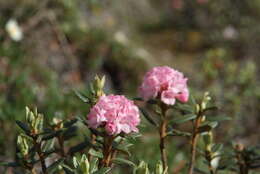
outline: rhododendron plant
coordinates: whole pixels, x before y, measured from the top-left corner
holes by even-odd
[[[155,67],[146,73],[144,77],[143,82],[140,88],[140,96],[146,100],[154,98],[158,98],[164,103],[170,105],[174,105],[177,99],[182,102],[187,102],[189,97],[189,91],[187,85],[187,80],[182,73],[167,66],[163,66],[159,67]]]
[[[189,91],[187,87],[187,80],[182,73],[167,66],[156,67],[148,71],[140,88],[141,95],[145,100],[146,105],[141,105],[141,110],[144,116],[155,128],[158,132],[158,139],[161,156],[161,160],[153,167],[149,169],[149,165],[142,160],[138,166],[134,162],[127,159],[130,155],[129,147],[135,142],[135,138],[141,136],[135,132],[139,131],[137,127],[141,121],[138,108],[133,102],[122,95],[106,95],[103,89],[105,84],[105,77],[100,78],[96,76],[94,82],[90,84],[90,88],[85,93],[77,92],[75,93],[90,109],[87,116],[73,118],[69,120],[58,117],[54,117],[52,123],[45,124],[46,119],[44,115],[26,108],[26,113],[25,122],[16,120],[17,125],[21,128],[22,132],[17,139],[17,159],[13,162],[0,162],[0,166],[15,167],[19,167],[33,174],[40,173],[46,174],[59,173],[82,174],[103,174],[114,173],[113,169],[116,164],[126,164],[133,167],[133,174],[149,174],[153,173],[158,174],[167,174],[171,172],[172,165],[168,167],[168,158],[166,146],[167,142],[166,139],[177,136],[185,137],[189,139],[190,151],[190,157],[188,165],[188,174],[194,174],[194,170],[198,170],[196,163],[197,148],[202,153],[206,161],[208,171],[212,174],[217,174],[218,170],[222,170],[230,166],[238,166],[241,174],[248,174],[251,166],[257,166],[259,162],[260,154],[250,151],[243,146],[236,146],[234,153],[231,158],[236,158],[233,163],[223,163],[222,159],[229,158],[231,156],[224,157],[222,147],[224,145],[213,142],[213,129],[217,126],[220,121],[228,120],[228,117],[212,117],[213,112],[207,113],[217,107],[210,105],[211,98],[207,91],[198,103],[193,97],[189,97]],[[66,142],[75,138],[80,132],[84,132],[85,138],[73,146]],[[190,122],[193,131],[185,132],[175,125]],[[88,134],[84,131],[76,131],[79,129],[78,122],[80,122],[88,128]],[[198,144],[200,137],[203,137],[203,145],[201,148]],[[153,118],[154,113],[158,114],[157,118]],[[152,115],[147,110],[148,108],[152,110]],[[181,103],[176,103],[177,99]]]
[[[140,123],[140,119],[139,112],[137,106],[135,106],[133,102],[129,100],[125,97],[121,95],[109,95],[107,96],[101,96],[97,103],[95,104],[88,115],[88,125],[92,128],[96,128],[102,126],[104,126],[106,131],[109,135],[119,134],[119,133],[123,132],[127,134],[131,132],[138,132],[138,130],[136,126]]]

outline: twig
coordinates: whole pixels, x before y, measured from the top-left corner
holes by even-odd
[[[90,135],[91,141],[90,139],[91,143],[92,144],[94,145],[96,142],[96,135],[91,132],[90,131]],[[90,162],[92,159],[92,155],[88,153],[88,157],[87,157]]]
[[[249,172],[249,170],[245,159],[244,150],[244,146],[241,144],[239,144],[235,147],[237,151],[236,152],[237,163],[239,166],[239,168],[240,174],[248,174]]]
[[[208,168],[210,172],[210,174],[215,174],[215,172],[211,164],[212,159],[213,160],[209,151],[206,151],[205,154],[208,166]]]
[[[48,174],[46,165],[44,157],[44,155],[41,150],[41,143],[38,143],[37,141],[37,137],[33,137],[35,147],[40,160],[43,174]]]
[[[159,131],[160,141],[160,145],[161,159],[163,167],[164,172],[168,168],[167,161],[167,155],[165,147],[165,139],[167,135],[166,131],[167,127],[167,123],[166,114],[167,109],[165,105],[163,104],[161,105],[162,113],[162,121],[160,125]]]
[[[100,162],[99,164],[99,168],[106,167],[110,167],[111,165],[111,161],[113,157],[113,152],[112,143],[114,139],[114,137],[112,136],[107,136],[109,137],[104,137],[104,142],[105,140],[103,147],[103,158]]]
[[[60,154],[62,157],[66,157],[64,147],[64,142],[63,137],[59,136],[57,137],[58,141],[58,142],[60,146]]]
[[[195,164],[196,156],[196,147],[199,136],[198,131],[199,125],[200,127],[201,119],[202,119],[201,114],[198,114],[198,116],[196,120],[195,119],[195,124],[193,128],[193,133],[191,141],[191,155],[190,157],[189,172],[187,173],[192,174],[193,174]]]
[[[166,120],[162,120],[164,121],[161,123],[159,132],[160,136],[160,145],[161,159],[163,166],[164,171],[167,167],[167,156],[165,146],[166,129],[166,124],[167,126]]]

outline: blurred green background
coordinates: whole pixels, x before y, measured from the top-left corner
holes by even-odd
[[[260,89],[259,85],[260,41],[260,0],[243,1],[239,0],[166,0],[162,1],[152,0],[10,0],[0,0],[0,148],[0,160],[9,160],[14,159],[16,136],[19,129],[15,126],[14,119],[23,120],[25,116],[25,106],[36,107],[49,119],[55,116],[61,116],[67,118],[86,115],[87,108],[74,94],[73,90],[85,91],[88,84],[96,74],[105,75],[107,80],[106,89],[107,93],[125,94],[130,98],[138,95],[137,91],[145,72],[151,67],[161,65],[168,65],[183,72],[189,79],[189,86],[192,94],[196,97],[202,96],[205,91],[209,91],[220,109],[219,114],[226,115],[234,119],[217,127],[216,141],[229,145],[233,141],[241,142],[246,145],[258,145],[260,138]],[[153,128],[144,121],[140,131],[143,135],[132,149],[134,150],[133,160],[143,159],[153,166],[159,159],[159,150],[156,145],[158,138]],[[172,173],[187,160],[187,148],[188,141],[184,139],[171,139],[168,146]],[[189,126],[182,128],[189,130]]]

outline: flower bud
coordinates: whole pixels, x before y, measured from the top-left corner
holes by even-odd
[[[52,123],[55,128],[55,129],[59,129],[63,128],[63,120],[57,117],[54,117],[52,121]]]
[[[97,98],[98,96],[98,98],[104,95],[104,91],[103,90],[105,83],[105,76],[104,76],[100,79],[96,74],[95,79],[93,85],[94,90],[96,95]]]
[[[17,139],[17,143],[18,147],[21,152],[22,155],[24,156],[28,155],[29,151],[29,144],[27,136],[23,134],[20,134]]]
[[[135,174],[149,174],[150,173],[148,167],[147,163],[146,163],[143,161],[142,160],[136,169]]]
[[[89,174],[90,165],[88,160],[85,154],[84,154],[81,159],[80,163],[80,167],[83,174]]]
[[[211,131],[209,132],[208,132],[203,135],[203,139],[206,147],[206,150],[209,152],[211,152],[211,149],[213,141],[213,135]]]
[[[219,152],[216,152],[212,154],[213,157],[210,163],[212,168],[215,170],[216,170],[219,164],[220,159]]]
[[[157,163],[156,166],[156,170],[155,174],[163,174],[163,167],[161,161]]]

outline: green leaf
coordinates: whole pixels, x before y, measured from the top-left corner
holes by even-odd
[[[193,95],[192,96],[191,94],[190,99],[191,104],[195,106],[197,104],[195,99]]]
[[[58,169],[59,165],[63,165],[62,164],[64,160],[65,159],[60,159],[56,161],[50,165],[47,169],[48,173],[52,173],[57,170],[57,167]]]
[[[167,132],[167,136],[179,136],[190,137],[191,135],[191,133],[177,130],[175,129],[170,130],[172,131]]]
[[[44,152],[44,156],[47,156],[53,153],[57,153],[58,150],[54,148],[50,150]]]
[[[233,119],[231,117],[223,116],[219,116],[211,117],[207,116],[207,120],[210,121],[218,121],[216,122],[224,121],[228,121]]]
[[[194,171],[199,174],[208,174],[208,173],[200,169],[196,168],[194,168]]]
[[[131,161],[126,159],[120,158],[116,158],[112,160],[114,162],[120,164],[126,164],[130,166],[136,167],[136,165]]]
[[[211,121],[206,121],[202,123],[201,127],[208,125],[209,126],[213,129],[214,128],[218,125],[218,122],[214,121],[209,122]]]
[[[232,159],[236,159],[232,157],[233,158],[228,158],[224,160],[223,159],[218,167],[218,170],[231,170],[229,169],[233,170],[235,168],[233,167],[237,165],[237,164],[235,160]]]
[[[20,121],[16,120],[16,123],[26,134],[30,134],[30,129],[28,125],[27,124]]]
[[[52,150],[54,147],[54,143],[55,143],[54,139],[51,139],[47,141],[46,140],[42,148],[43,152],[46,152]]]
[[[78,144],[74,146],[69,149],[69,154],[73,154],[79,152],[83,150],[87,147],[92,147],[92,146],[88,141],[84,141],[84,142]]]
[[[64,164],[62,166],[64,171],[65,171],[66,174],[76,174],[73,169],[72,169],[68,166]]]
[[[131,155],[128,149],[128,148],[130,145],[131,144],[124,145],[126,144],[122,145],[119,145],[114,147],[114,149],[118,150],[117,151],[126,155],[129,156]]]
[[[92,132],[91,133],[97,136],[101,136],[102,137],[106,136],[106,134],[102,132],[100,132],[95,129],[90,128],[88,129]]]
[[[64,127],[68,128],[69,127],[70,127],[78,121],[77,117],[76,119],[74,119],[67,121],[64,123]]]
[[[194,112],[194,108],[191,106],[187,104],[177,103],[178,104],[174,105],[174,108],[178,109],[178,110],[187,112],[188,113],[193,113]]]
[[[86,103],[90,103],[90,102],[89,98],[85,95],[77,91],[74,91],[77,96],[84,102]]]
[[[259,169],[260,167],[260,163],[256,164],[258,163],[254,164],[250,164],[249,168],[250,166],[250,169]]]
[[[92,158],[94,159],[90,160],[90,172],[91,174],[97,170],[98,166],[98,158]]]
[[[204,113],[208,111],[214,110],[218,110],[218,107],[216,106],[210,106],[212,107],[208,107],[202,111],[204,112]]]
[[[72,126],[70,127],[63,132],[63,137],[65,142],[66,141],[73,137],[77,135],[77,129],[79,129],[75,126]]]
[[[210,132],[208,131],[212,130],[212,127],[209,125],[205,125],[200,127],[199,127],[197,131],[197,133]]]
[[[0,166],[13,167],[18,167],[21,165],[17,162],[0,162]]]
[[[56,131],[44,136],[42,139],[42,140],[46,140],[44,141],[49,140],[59,135],[59,134],[63,131],[60,130]]]
[[[212,148],[212,151],[215,152],[219,152],[223,149],[223,145],[221,144],[214,144]]]
[[[97,171],[92,174],[106,174],[112,169],[110,168],[102,168]]]
[[[73,160],[72,158],[74,168],[77,168],[79,165],[79,163],[76,157],[74,155]]]
[[[142,108],[140,108],[141,111],[143,115],[146,119],[146,120],[152,124],[153,125],[157,127],[158,127],[158,123],[155,122],[150,116],[147,111]]]
[[[135,97],[131,100],[141,101],[145,101],[140,97]]]
[[[163,174],[164,173],[163,170],[162,162],[160,160],[156,165],[156,170],[155,174]]]
[[[102,153],[95,150],[91,148],[88,153],[93,156],[99,158],[103,158],[103,154]]]
[[[213,128],[217,127],[218,123],[219,122],[213,121],[207,124]]]
[[[135,166],[134,173],[135,174],[150,174],[148,166],[148,164],[143,161],[142,160],[136,168]]]
[[[199,127],[197,133],[209,132],[210,131],[218,125],[218,123],[216,122],[206,122],[201,126]]]
[[[195,114],[186,114],[188,115],[181,116],[178,118],[176,118],[170,121],[170,122],[175,124],[179,124],[192,120],[193,120],[198,116]]]
[[[84,154],[83,154],[80,161],[80,167],[83,173],[86,174],[91,174],[89,172],[90,166],[87,156]]]

